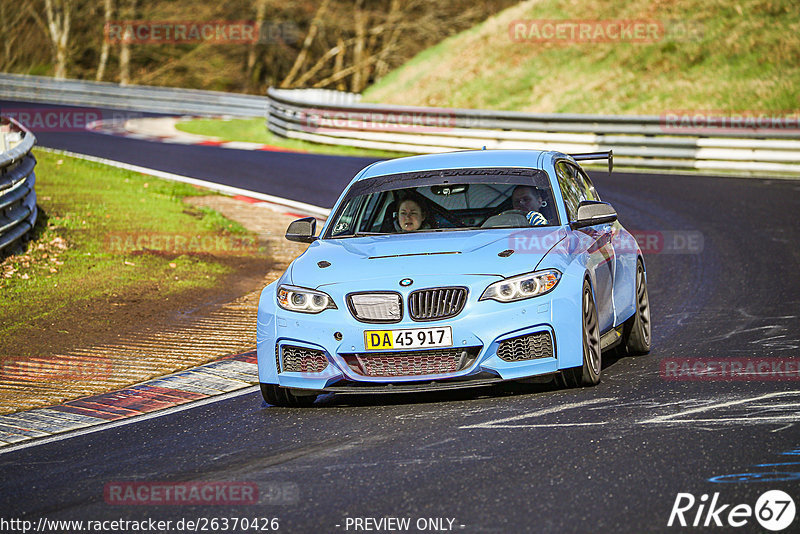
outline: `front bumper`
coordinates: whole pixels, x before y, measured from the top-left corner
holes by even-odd
[[[551,293],[514,303],[478,300],[484,287],[497,278],[483,277],[470,285],[467,305],[457,317],[437,321],[415,322],[406,317],[400,322],[387,325],[368,324],[355,320],[345,305],[315,315],[290,312],[277,307],[275,300],[276,284],[268,286],[262,293],[258,316],[258,362],[260,381],[296,389],[337,392],[394,392],[445,389],[487,385],[497,382],[552,374],[563,368],[580,365],[582,361],[580,303],[572,296],[581,292],[570,290],[570,279],[563,279]],[[354,354],[367,359],[374,353],[365,349],[364,331],[369,330],[386,330],[433,327],[448,326],[452,328],[452,348],[442,350],[469,349],[469,357],[456,370],[440,373],[385,376],[366,376],[353,366]],[[551,350],[529,359],[510,361],[506,353],[499,355],[498,350],[505,341],[535,334],[549,338]],[[285,347],[295,347],[323,355],[324,359],[310,372],[286,371],[283,361]],[[344,292],[328,291],[339,305],[344,298]],[[392,355],[409,355],[419,351],[391,351]],[[424,286],[431,287],[441,285],[438,280],[429,280]]]

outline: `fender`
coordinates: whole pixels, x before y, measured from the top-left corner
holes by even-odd
[[[259,300],[256,330],[258,371],[260,383],[278,384],[277,372],[275,365],[275,344],[277,335],[275,315],[276,301],[276,293],[279,280],[268,285],[262,290]]]

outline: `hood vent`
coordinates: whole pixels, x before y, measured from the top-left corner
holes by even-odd
[[[443,252],[416,253],[397,254],[378,256],[372,256],[367,259],[375,259],[396,258],[400,257],[423,256],[441,255],[458,254],[462,253],[459,251],[447,251]]]

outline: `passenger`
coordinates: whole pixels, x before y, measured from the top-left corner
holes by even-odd
[[[397,227],[400,232],[409,232],[418,230],[423,228],[423,224],[427,216],[426,210],[422,207],[418,201],[409,198],[402,201],[399,205],[397,213]]]
[[[515,187],[512,193],[512,208],[523,212],[531,226],[547,225],[548,221],[540,212],[541,208],[547,206],[547,202],[543,200],[541,191],[537,188],[530,186],[520,185]]]

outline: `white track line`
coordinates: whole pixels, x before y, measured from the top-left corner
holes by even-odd
[[[16,445],[9,445],[0,448],[0,455],[27,448],[46,444],[123,426],[148,420],[221,401],[258,391],[261,386],[250,386],[245,388],[168,408],[162,410],[107,423],[101,423],[93,426],[57,434],[48,437],[34,438],[29,441],[23,441]]]
[[[50,148],[37,146],[36,150],[72,157],[144,174],[168,180],[195,185],[226,194],[247,196],[275,204],[327,217],[330,210],[320,207],[300,202],[233,187],[175,174],[98,157]],[[8,445],[0,447],[0,455],[27,448],[46,444],[143,421],[202,406],[257,391],[260,386],[250,386],[245,388],[168,408],[158,411],[117,421],[102,423],[93,426],[57,434],[51,436],[24,441],[15,445]]]
[[[531,427],[542,426],[584,426],[606,424],[606,422],[582,423],[575,423],[569,424],[561,423],[543,424],[535,423],[527,425],[509,425],[503,424],[510,422],[564,411],[569,409],[578,408],[595,404],[611,402],[617,398],[599,398],[585,401],[564,404],[527,413],[510,417],[488,421],[476,424],[462,426],[458,429],[472,429],[481,428],[486,429]]]
[[[786,396],[798,395],[799,391],[788,391],[771,393],[755,397],[751,397],[732,401],[711,404],[688,410],[671,414],[658,416],[647,420],[641,421],[640,424],[661,423],[683,423],[706,422],[741,422],[754,421],[761,422],[769,420],[778,422],[797,419],[798,415],[786,416],[760,417],[756,416],[739,417],[719,419],[681,419],[677,420],[673,418],[682,417],[711,410],[744,404],[754,401],[759,401],[765,399]]]
[[[44,147],[36,146],[33,150],[40,150],[51,153],[73,157],[84,160],[103,164],[172,181],[180,182],[198,186],[230,195],[242,195],[286,207],[299,210],[323,217],[327,217],[331,213],[329,209],[301,202],[225,185],[167,172],[88,155]]]

